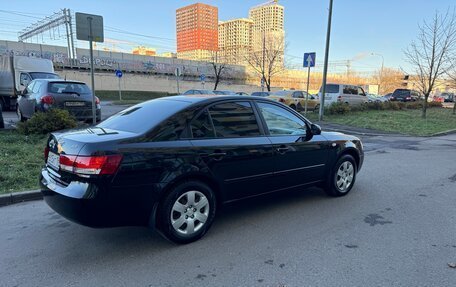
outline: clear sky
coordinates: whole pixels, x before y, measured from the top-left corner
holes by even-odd
[[[403,68],[407,70],[408,65],[404,62],[403,51],[416,36],[418,31],[418,24],[432,16],[435,11],[443,11],[456,8],[455,0],[334,0],[330,55],[329,60],[334,64],[330,67],[334,72],[346,69],[342,61],[352,60],[352,69],[356,71],[373,71],[380,68],[382,61],[382,56],[372,56],[371,53],[380,54],[384,57],[385,67]],[[104,16],[105,37],[117,41],[117,44],[107,43],[110,48],[113,44],[118,49],[130,49],[132,45],[139,44],[156,47],[159,52],[175,50],[175,9],[199,1],[179,0],[137,0],[129,1],[107,0],[83,0],[73,1],[51,0],[42,1],[30,0],[12,1],[0,0],[0,39],[17,40],[17,31],[45,16],[64,8],[69,8],[73,11],[97,14]],[[278,0],[285,8],[285,28],[288,47],[286,52],[287,58],[293,62],[294,66],[299,67],[302,60],[302,53],[316,51],[318,64],[323,62],[329,0]],[[219,7],[219,19],[224,20],[247,16],[250,7],[266,2],[262,0],[206,0],[201,2]],[[63,39],[54,42],[48,37],[41,40],[48,44],[64,43]],[[142,37],[124,32],[148,35],[152,37]],[[83,48],[88,44],[80,41],[78,47]],[[124,31],[119,34],[118,29]],[[340,61],[339,66],[334,63]]]

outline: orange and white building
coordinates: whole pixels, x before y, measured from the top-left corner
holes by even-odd
[[[213,6],[201,3],[197,3],[177,9],[176,13],[177,54],[178,58],[193,60],[209,60],[218,49],[218,8]]]

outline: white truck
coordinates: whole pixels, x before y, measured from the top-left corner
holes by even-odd
[[[23,56],[5,55],[0,55],[0,106],[2,106],[4,110],[14,110],[16,107],[17,98],[22,92],[28,84],[30,82],[35,79],[44,79],[48,78],[55,79],[61,78],[54,72],[53,62],[47,59],[41,58]]]

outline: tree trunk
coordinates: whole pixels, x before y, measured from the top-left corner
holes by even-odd
[[[453,113],[453,115],[456,115],[456,97],[454,100]]]
[[[423,102],[422,112],[422,116],[420,116],[424,119],[426,118],[427,106],[429,94],[425,94],[424,103]]]
[[[216,76],[215,81],[214,90],[217,90],[218,85],[220,80],[218,76]]]

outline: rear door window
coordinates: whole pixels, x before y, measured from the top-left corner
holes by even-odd
[[[209,108],[210,115],[214,126],[217,137],[227,138],[238,137],[252,137],[259,136],[260,132],[258,124],[250,102],[228,102],[217,104]]]
[[[193,119],[190,125],[191,130],[193,138],[197,139],[200,138],[211,138],[215,137],[215,135],[212,123],[209,114],[209,112],[205,109],[197,118]]]

